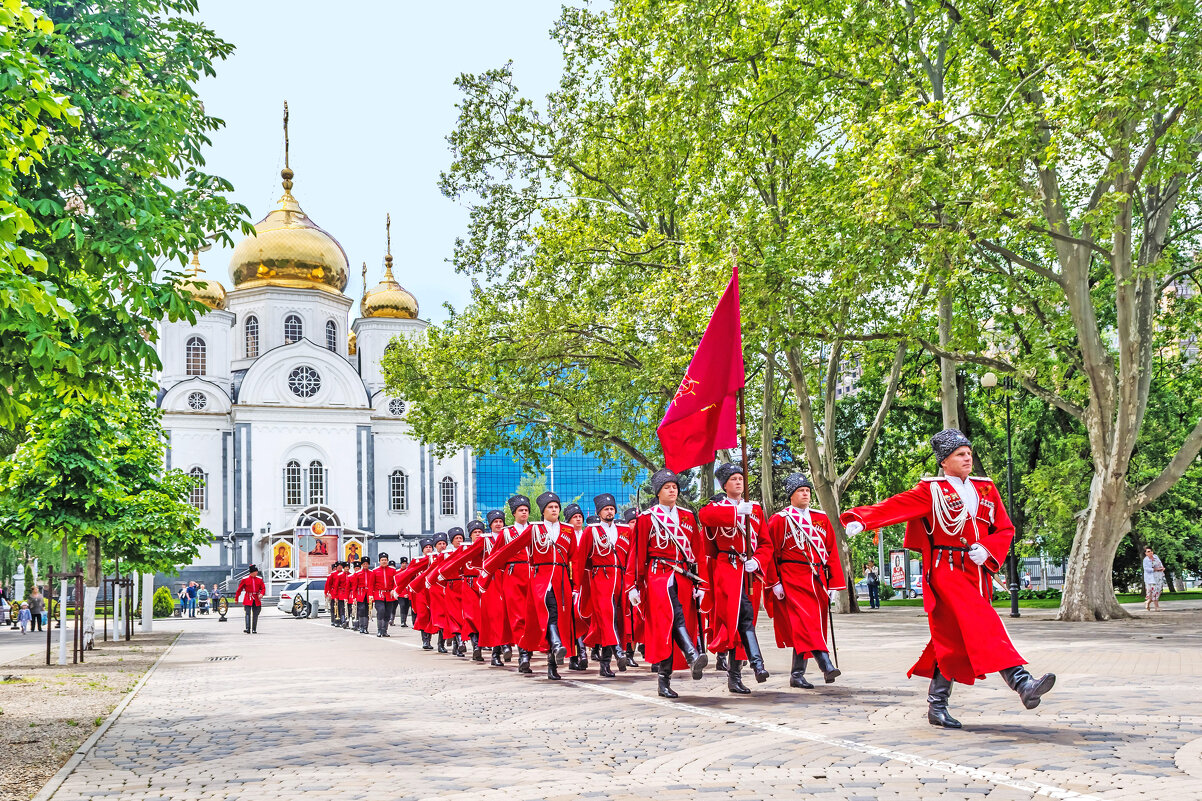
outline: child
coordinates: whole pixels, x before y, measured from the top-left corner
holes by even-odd
[[[27,633],[27,627],[32,623],[32,615],[30,611],[28,602],[22,602],[18,617],[18,621],[23,635]]]

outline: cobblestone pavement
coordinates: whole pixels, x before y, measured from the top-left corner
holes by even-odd
[[[678,671],[673,683],[683,696],[677,703],[656,698],[654,680],[645,666],[608,680],[563,669],[564,682],[532,678],[504,670],[420,650],[417,635],[405,628],[385,640],[332,629],[325,623],[264,615],[258,636],[244,636],[239,626],[206,621],[190,626],[124,712],[55,793],[53,799],[390,799],[463,798],[499,800],[609,798],[868,799],[1202,799],[1202,610],[1170,610],[1119,624],[1061,624],[1039,609],[1007,623],[1033,672],[1055,671],[1059,683],[1036,711],[1025,711],[998,677],[954,690],[952,709],[966,727],[961,731],[936,730],[925,721],[925,681],[903,675],[927,638],[922,610],[899,608],[836,619],[843,677],[811,691],[789,690],[786,652],[769,649],[770,679],[746,698],[728,695],[723,677],[711,670],[696,683]],[[768,628],[760,625],[761,643],[773,642]]]

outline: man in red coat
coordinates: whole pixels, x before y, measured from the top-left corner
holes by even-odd
[[[406,569],[399,572],[395,578],[396,593],[406,595],[410,600],[414,613],[413,628],[420,633],[424,650],[433,650],[431,639],[434,628],[431,622],[428,591],[424,583],[425,571],[429,569],[434,553],[434,538],[424,538],[420,540],[422,555],[414,558]]]
[[[907,674],[930,677],[928,720],[932,725],[953,728],[962,726],[947,711],[953,681],[969,684],[991,672],[999,672],[1027,709],[1034,709],[1056,681],[1052,673],[1036,679],[1026,669],[991,602],[991,575],[999,570],[1015,533],[997,488],[989,478],[971,477],[973,454],[970,440],[957,429],[946,429],[930,440],[943,477],[924,479],[918,486],[875,505],[848,510],[841,517],[849,535],[905,521],[904,547],[921,553],[923,568],[923,604],[928,616],[931,638],[918,661]]]
[[[846,585],[834,529],[824,512],[810,508],[812,485],[807,476],[797,473],[786,477],[785,490],[790,506],[773,515],[769,522],[769,535],[773,543],[778,582],[774,586],[767,606],[773,619],[778,647],[793,649],[790,686],[807,689],[814,687],[804,676],[808,657],[811,653],[828,684],[842,673],[830,660],[830,605]]]
[[[767,522],[761,506],[745,499],[745,475],[741,466],[726,462],[717,469],[716,475],[724,491],[700,509],[699,516],[703,529],[706,558],[700,563],[701,575],[711,586],[710,603],[711,636],[708,647],[711,652],[727,654],[728,690],[736,694],[749,694],[750,690],[741,681],[741,659],[748,659],[758,682],[763,683],[769,676],[755,632],[756,621],[763,581],[770,586],[777,584],[772,542],[767,534]]]
[[[622,631],[626,645],[625,667],[637,668],[636,655],[636,648],[641,647],[644,639],[644,623],[641,609],[630,603],[623,592],[622,603]],[[637,507],[631,507],[623,511],[622,518],[623,527],[619,531],[619,535],[623,542],[621,566],[624,572],[632,550],[636,524],[640,511]]]
[[[243,604],[245,615],[245,625],[244,634],[257,633],[257,622],[262,606],[262,600],[266,593],[266,587],[259,575],[258,567],[252,564],[248,569],[248,575],[240,581],[235,594],[235,602],[239,601]]]
[[[579,596],[582,580],[580,576],[574,573],[572,577],[576,596],[572,603],[574,628],[576,637],[569,650],[574,654],[569,658],[569,669],[576,671],[588,670],[588,650],[583,638],[588,628],[588,622],[581,612],[579,601]],[[570,503],[564,507],[561,516],[562,520],[572,531],[577,550],[580,548],[584,535],[585,520],[583,510],[577,503]]]
[[[339,626],[339,605],[338,596],[340,592],[340,586],[343,576],[341,562],[336,562],[331,566],[331,570],[326,579],[324,587],[324,591],[330,615],[330,626]]]
[[[530,570],[528,560],[519,554],[492,576],[491,581],[500,582],[500,592],[503,597],[508,624],[513,639],[504,650],[505,662],[509,661],[510,646],[517,644],[519,655],[518,673],[531,674],[530,660],[531,654],[519,645],[526,636],[526,614],[532,604],[530,597]],[[506,528],[497,547],[505,544],[524,533],[529,526],[531,503],[529,498],[520,494],[516,494],[507,500],[514,519],[514,524]]]
[[[582,616],[587,622],[587,630],[583,637],[585,645],[599,649],[600,677],[616,677],[611,667],[612,658],[617,654],[619,670],[625,671],[625,652],[620,648],[623,640],[621,632],[623,594],[622,589],[625,560],[629,547],[629,532],[627,527],[616,524],[616,500],[612,494],[606,493],[594,497],[594,501],[599,521],[585,528],[573,563],[572,573],[579,586],[578,606]]]
[[[387,553],[379,553],[378,558],[378,566],[367,575],[369,600],[374,603],[377,626],[377,637],[391,637],[388,633],[388,625],[392,616],[392,605],[396,596],[395,589],[396,568],[392,567]]]
[[[446,634],[450,635],[452,655],[461,657],[466,655],[466,645],[465,640],[466,626],[463,613],[462,596],[462,576],[456,576],[449,572],[444,576],[442,572],[464,546],[465,533],[463,528],[456,526],[448,530],[447,535],[450,545],[441,555],[440,563],[431,577],[432,591],[437,591],[441,595]]]
[[[659,502],[637,518],[632,549],[627,564],[624,582],[625,591],[632,606],[643,606],[645,651],[646,658],[657,665],[659,695],[668,698],[679,697],[670,684],[673,668],[690,667],[693,679],[699,679],[708,661],[707,653],[696,648],[700,604],[705,594],[696,571],[697,562],[704,554],[701,534],[693,513],[678,506],[679,478],[671,470],[661,469],[651,477],[651,489]]]
[[[488,529],[479,520],[470,522],[468,528],[473,534],[473,542],[454,556],[448,564],[440,569],[440,574],[447,576],[459,571],[464,578],[463,593],[471,593],[465,614],[470,620],[469,627],[473,628],[473,661],[483,661],[481,647],[491,648],[491,666],[502,667],[503,646],[511,643],[513,639],[501,591],[502,583],[497,576],[483,591],[477,586],[483,563],[502,542],[505,516],[501,510],[493,509],[487,513]]]
[[[483,662],[479,633],[481,622],[481,596],[476,584],[483,561],[486,542],[482,535],[486,531],[484,523],[479,520],[472,520],[466,528],[471,539],[469,544],[458,547],[438,570],[435,580],[447,586],[449,602],[453,605],[457,602],[461,620],[461,635],[466,635],[472,646],[472,661]]]
[[[368,634],[371,600],[369,579],[371,571],[370,559],[364,555],[359,561],[359,570],[355,573],[351,588],[352,600],[355,605],[357,620],[356,630],[362,634]]]
[[[485,562],[481,574],[481,581],[487,585],[490,576],[514,560],[526,556],[530,570],[530,597],[533,602],[527,613],[524,639],[519,644],[526,653],[527,665],[530,651],[541,650],[548,654],[548,679],[560,680],[557,667],[567,656],[566,642],[574,642],[573,591],[570,568],[576,549],[574,532],[559,520],[561,504],[559,496],[552,492],[545,492],[536,499],[544,521],[531,525],[522,533],[495,550]]]

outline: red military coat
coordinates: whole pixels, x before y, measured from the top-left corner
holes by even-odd
[[[425,633],[436,633],[437,628],[432,625],[429,602],[429,592],[425,585],[425,576],[431,565],[432,554],[426,554],[412,559],[408,566],[395,576],[395,584],[398,594],[405,595],[410,599],[414,613],[413,629]]]
[[[767,608],[773,620],[778,647],[795,649],[799,653],[832,650],[830,642],[830,612],[829,589],[843,590],[846,584],[834,528],[826,514],[815,509],[802,510],[795,507],[788,507],[772,516],[769,522],[769,535],[774,545],[774,558],[777,574],[785,593],[784,600],[777,600],[772,592],[767,595]]]
[[[997,488],[989,478],[970,477],[980,501],[975,515],[970,515],[963,499],[947,477],[923,479],[918,486],[872,506],[850,509],[840,517],[844,523],[859,521],[867,530],[905,522],[904,546],[921,553],[924,571],[923,605],[928,615],[931,638],[915,666],[907,674],[931,677],[937,664],[941,673],[954,681],[969,684],[987,674],[1026,663],[1016,651],[1001,620],[991,604],[991,573],[999,570],[1015,533]],[[964,548],[978,542],[990,553],[987,562],[979,568],[967,557]]]
[[[574,529],[566,524],[560,524],[557,537],[551,537],[552,524],[540,522],[533,524],[520,534],[494,550],[484,563],[485,581],[508,563],[526,554],[529,567],[529,587],[525,631],[519,645],[527,650],[549,651],[546,633],[550,612],[546,597],[549,592],[553,592],[560,636],[566,646],[576,638],[573,610],[573,587],[570,574],[570,567],[576,548]]]
[[[367,594],[367,575],[369,571],[361,568],[350,574],[347,587],[349,600],[353,602],[362,602],[366,600]]]
[[[366,578],[367,586],[367,601],[390,601],[396,597],[395,588],[395,578],[397,570],[389,565],[369,570]]]
[[[324,588],[324,593],[327,598],[331,600],[339,600],[340,587],[343,574],[341,570],[330,573],[327,577]]]
[[[620,644],[622,618],[624,573],[630,538],[629,527],[617,524],[609,531],[601,524],[594,524],[585,528],[574,558],[572,572],[579,587],[579,614],[587,620],[587,629],[581,632],[587,646],[615,646]]]
[[[707,599],[709,606],[709,650],[716,653],[736,649],[736,659],[747,660],[737,628],[741,597],[745,591],[752,605],[754,620],[758,615],[763,582],[771,586],[776,584],[776,569],[772,558],[773,549],[762,507],[753,503],[753,514],[740,516],[733,501],[722,494],[701,508],[699,514],[704,536],[705,558],[700,565],[702,577],[709,582],[711,590]],[[761,568],[753,575],[745,571],[743,562],[754,557]]]
[[[456,548],[449,548],[439,555],[436,565],[429,576],[432,596],[438,598],[438,607],[441,611],[444,632],[449,635],[459,634],[463,635],[467,633],[466,621],[464,616],[462,590],[463,580],[457,571],[447,570],[458,555],[469,546],[463,545]]]
[[[482,534],[478,539],[457,549],[451,557],[438,570],[439,576],[446,584],[449,598],[453,594],[460,610],[463,629],[460,633],[466,635],[475,634],[480,635],[483,627],[482,594],[476,585],[485,555],[489,537]],[[488,646],[504,644],[501,642],[489,642]],[[481,637],[481,646],[486,645],[485,641]]]
[[[514,644],[522,642],[525,637],[527,616],[532,603],[530,595],[530,570],[528,558],[523,553],[516,553],[504,565],[497,565],[498,569],[489,569],[488,590],[497,585],[496,592],[502,598],[506,620],[505,625],[509,639],[504,644]],[[529,529],[529,522],[526,528],[520,529],[516,524],[508,527],[503,531],[497,543],[493,546],[494,550],[513,540]]]
[[[687,662],[672,642],[673,596],[679,601],[690,638],[696,641],[699,619],[697,605],[693,598],[694,582],[676,572],[676,568],[692,568],[704,554],[701,534],[693,513],[677,506],[675,522],[667,508],[657,504],[637,517],[632,547],[625,572],[624,593],[635,587],[640,590],[644,624],[643,636],[646,660],[655,663],[673,657],[673,669],[687,668]]]
[[[235,601],[242,597],[242,606],[261,607],[263,597],[266,593],[265,583],[256,573],[245,577],[240,581],[235,594]]]

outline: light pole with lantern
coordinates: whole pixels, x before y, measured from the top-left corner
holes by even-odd
[[[1013,497],[1013,470],[1011,428],[1011,394],[1015,386],[1013,378],[1007,374],[1002,380],[1006,420],[1006,469],[1007,509],[1011,515],[1015,513]],[[1008,580],[1011,604],[1011,617],[1015,618],[1020,617],[1018,601],[1018,585],[1017,562],[1014,545],[1019,533],[1017,529],[1011,540],[1009,551],[1009,570]],[[997,402],[992,400],[992,394],[998,383],[998,377],[991,371],[985,373],[981,379],[981,386],[986,390],[990,403]]]

